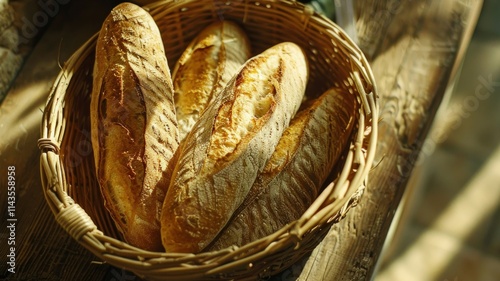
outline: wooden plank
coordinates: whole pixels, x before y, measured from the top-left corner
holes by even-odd
[[[40,125],[43,109],[51,86],[60,69],[59,64],[64,62],[81,44],[97,31],[102,21],[114,4],[109,1],[76,1],[59,8],[52,22],[32,50],[8,95],[0,106],[0,155],[1,179],[6,175],[8,166],[14,166],[16,171],[15,232],[15,273],[8,272],[4,258],[10,251],[10,246],[4,240],[10,233],[6,233],[7,213],[7,200],[5,191],[0,193],[0,208],[2,215],[0,254],[2,258],[0,265],[0,280],[102,280],[110,267],[92,263],[96,258],[71,238],[56,222],[46,203],[41,188],[39,168],[39,151],[36,143],[40,135]],[[89,14],[95,20],[89,20]],[[40,13],[45,11],[40,7]]]
[[[470,38],[462,38],[470,35],[475,25],[482,1],[465,2],[454,0],[444,1],[412,1],[399,7],[388,29],[378,51],[370,50],[377,54],[371,64],[378,86],[381,102],[381,119],[379,125],[379,139],[377,155],[375,161],[378,165],[371,172],[369,185],[359,205],[350,211],[346,218],[338,224],[333,226],[322,242],[309,257],[303,260],[304,269],[294,268],[272,280],[283,280],[284,275],[289,280],[371,280],[374,273],[390,226],[410,176],[415,166],[419,164],[419,154],[449,81],[457,63],[457,55],[462,54]]]

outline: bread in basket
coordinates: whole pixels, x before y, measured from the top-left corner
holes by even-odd
[[[89,105],[97,34],[91,38],[76,51],[65,64],[54,84],[43,115],[39,145],[41,152],[41,174],[43,187],[47,202],[57,221],[73,238],[103,261],[130,271],[147,280],[208,280],[261,279],[279,273],[296,262],[315,247],[327,233],[331,225],[341,220],[360,198],[367,183],[376,147],[378,110],[377,93],[374,79],[369,65],[362,52],[337,25],[297,1],[191,1],[160,1],[145,6],[157,23],[165,45],[165,50],[171,69],[191,40],[205,27],[216,20],[225,19],[239,23],[249,36],[253,53],[257,54],[278,43],[285,41],[294,42],[305,50],[309,63],[309,80],[306,91],[310,93],[321,93],[332,87],[342,88],[344,93],[355,96],[358,103],[354,132],[340,162],[332,171],[330,179],[321,193],[301,217],[272,234],[240,247],[233,246],[220,250],[195,254],[156,252],[146,251],[132,246],[120,240],[120,236],[104,206],[96,179],[90,137]]]

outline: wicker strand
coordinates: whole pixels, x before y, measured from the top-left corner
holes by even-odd
[[[41,151],[52,151],[57,154],[59,154],[60,148],[56,141],[51,138],[40,138],[38,141],[38,146]]]
[[[249,6],[248,2],[247,4],[248,0],[245,0],[244,10],[242,18],[242,23],[245,24],[247,23],[248,13]]]
[[[62,209],[56,216],[57,221],[76,241],[80,240],[82,236],[97,229],[97,227],[92,220],[82,208],[77,204],[72,204],[67,207]]]
[[[307,28],[309,23],[309,21],[314,14],[314,10],[312,7],[308,6],[304,6],[302,17],[302,29],[304,32]]]

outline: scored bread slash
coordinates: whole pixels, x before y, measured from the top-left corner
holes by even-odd
[[[262,171],[258,176],[248,195],[227,224],[207,250],[219,250],[234,245],[241,246],[276,232],[285,225],[299,218],[317,197],[323,185],[348,143],[355,121],[356,102],[354,95],[344,92],[340,89],[332,88],[327,91],[317,98],[308,102],[306,106],[299,111],[283,134],[273,154]]]
[[[178,145],[177,126],[173,101],[173,87],[163,45],[158,27],[150,14],[141,8],[131,3],[122,3],[115,7],[104,21],[97,40],[90,113],[92,144],[94,152],[96,174],[106,206],[123,238],[132,245],[147,250],[164,250],[161,243],[159,218],[165,192],[157,192],[165,182],[164,174],[169,161]]]
[[[244,200],[256,177],[272,154],[283,132],[300,106],[308,78],[308,67],[305,55],[301,48],[294,43],[284,42],[276,45],[247,61],[235,76],[231,79],[218,97],[212,101],[180,146],[178,158],[164,203],[161,217],[162,237],[163,244],[167,252],[198,252],[208,245],[228,221],[232,214]]]
[[[176,63],[172,73],[172,77],[174,88],[174,95],[176,110],[179,132],[179,139],[183,140],[186,135],[191,129],[213,97],[218,94],[226,84],[238,70],[249,58],[251,54],[250,49],[250,44],[247,35],[237,24],[230,21],[218,21],[213,23],[201,31],[190,43]]]

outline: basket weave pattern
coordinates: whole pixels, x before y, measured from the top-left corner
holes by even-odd
[[[212,21],[223,19],[235,21],[242,26],[249,36],[254,55],[276,44],[287,40],[296,43],[306,51],[310,65],[310,75],[306,95],[315,96],[332,87],[341,87],[357,97],[359,104],[356,129],[340,163],[332,173],[332,178],[320,195],[300,218],[273,234],[241,247],[232,247],[214,252],[191,254],[149,252],[131,246],[121,241],[119,234],[105,208],[95,175],[93,156],[90,138],[90,97],[92,86],[92,72],[95,56],[96,34],[77,50],[65,64],[55,82],[46,105],[42,122],[39,146],[41,153],[41,178],[46,200],[58,223],[77,241],[102,260],[130,271],[148,280],[250,280],[268,277],[285,269],[313,250],[334,223],[340,221],[359,199],[367,182],[376,146],[378,109],[376,88],[372,73],[364,56],[357,46],[331,21],[317,14],[311,9],[296,1],[217,1],[161,1],[145,6],[156,21],[162,34],[168,59],[171,69],[191,40]]]

